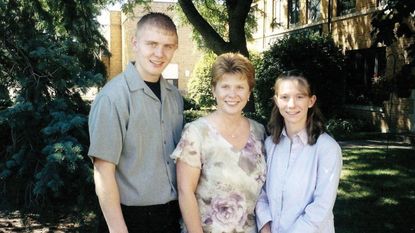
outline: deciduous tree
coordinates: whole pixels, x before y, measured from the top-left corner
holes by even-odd
[[[395,92],[402,92],[402,89],[415,88],[415,12],[415,0],[384,0],[382,5],[382,10],[374,13],[371,24],[373,28],[372,33],[373,39],[373,45],[376,46],[380,43],[387,46],[391,46],[400,39],[406,39],[406,45],[405,49],[408,57],[407,62],[401,69],[394,72],[396,75],[396,88]]]

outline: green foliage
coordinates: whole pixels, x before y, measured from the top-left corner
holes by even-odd
[[[212,94],[211,81],[211,67],[215,60],[216,56],[212,53],[205,53],[195,66],[188,84],[188,93],[189,97],[195,101],[201,108],[211,108],[216,103],[214,98]]]
[[[343,103],[343,89],[345,77],[344,56],[330,37],[315,35],[317,34],[306,33],[302,34],[296,34],[285,36],[270,47],[270,49],[264,52],[262,64],[258,65],[257,74],[257,83],[255,91],[256,107],[258,114],[263,116],[267,119],[269,119],[273,104],[272,97],[274,94],[273,86],[278,75],[284,71],[294,69],[300,69],[310,81],[316,92],[318,103],[326,117],[328,117],[333,114],[335,109]]]
[[[362,136],[359,135],[379,133],[379,129],[371,123],[371,119],[360,118],[356,118],[356,117],[346,113],[341,113],[343,114],[334,116],[326,122],[326,128],[327,132],[333,136],[337,140],[351,140],[362,139]]]
[[[382,10],[378,11],[373,14],[371,23],[373,28],[371,33],[374,38],[373,44],[376,45],[378,42],[383,43],[387,46],[389,46],[393,43],[399,38],[405,37],[415,39],[415,27],[414,23],[415,9],[415,2],[412,0],[386,0]],[[415,41],[412,41],[407,48],[410,56],[414,59],[415,51]],[[412,64],[415,63],[412,59]]]
[[[8,88],[3,85],[0,85],[0,110],[1,110],[11,105],[12,103],[7,89]]]
[[[226,1],[208,0],[197,0],[192,2],[198,12],[212,27],[218,35],[224,39],[225,41],[229,41],[229,32],[229,23],[230,21],[228,11],[226,5],[227,5]],[[257,6],[253,6],[246,19],[245,28],[246,35],[240,35],[246,37],[247,41],[253,40],[253,34],[257,28],[257,22],[255,18],[255,12],[259,12]],[[204,49],[206,52],[210,52],[205,45],[206,40],[202,36],[193,26],[192,31],[192,37],[200,49]],[[175,8],[177,15],[180,17],[180,21],[184,24],[190,24],[178,3]]]
[[[384,3],[383,9],[374,13],[371,20],[372,29],[371,34],[373,38],[373,46],[377,46],[380,42],[386,46],[390,46],[401,38],[406,40],[406,46],[404,49],[406,50],[409,62],[402,67],[396,74],[393,86],[397,86],[395,91],[399,96],[408,97],[411,89],[415,88],[415,18],[415,1],[411,0],[385,0]]]
[[[331,119],[327,121],[326,126],[327,131],[335,138],[338,139],[338,137],[350,135],[355,129],[353,125],[350,121],[343,119]]]
[[[184,113],[184,117],[185,123],[189,123],[201,117],[205,116],[210,112],[206,110],[185,110]]]
[[[88,104],[83,101],[80,94],[86,91],[88,87],[102,85],[105,80],[105,68],[96,55],[105,50],[106,42],[99,32],[99,24],[95,19],[104,1],[67,1],[25,0],[17,1],[7,0],[0,3],[0,23],[2,30],[2,37],[0,41],[0,86],[13,91],[13,97],[7,95],[1,99],[14,101],[10,106],[0,111],[0,128],[8,130],[1,134],[0,182],[3,188],[2,192],[9,195],[24,194],[15,197],[15,201],[31,205],[45,201],[61,200],[66,197],[70,201],[80,200],[80,196],[93,192],[91,164],[86,154],[89,143],[87,125]]]
[[[196,102],[194,100],[187,97],[182,98],[184,99],[184,110],[199,110],[200,108]]]

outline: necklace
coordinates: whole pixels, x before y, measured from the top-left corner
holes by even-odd
[[[227,134],[230,135],[231,138],[235,138],[239,137],[239,134],[238,134],[240,130],[241,124],[242,126],[241,122],[238,122],[234,128],[230,130],[227,130]],[[226,127],[226,129],[229,129],[229,127]]]
[[[239,119],[234,119],[229,121],[222,117],[219,117],[218,112],[214,112],[216,113],[213,113],[216,123],[217,126],[219,131],[222,135],[226,135],[226,136],[231,138],[234,139],[238,138],[240,136],[241,126],[243,126],[244,119],[243,118]],[[230,124],[233,123],[235,124]],[[234,127],[229,127],[232,126]]]

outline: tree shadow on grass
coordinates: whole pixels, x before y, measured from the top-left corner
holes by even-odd
[[[0,210],[0,233],[19,232],[24,233],[28,232],[57,233],[71,233],[92,232],[96,232],[96,217],[93,208],[84,209],[80,209],[76,207],[65,206],[46,209],[38,210],[12,207],[6,204],[2,204]]]
[[[413,220],[415,213],[415,151],[410,149],[369,149],[360,148],[356,149],[347,149],[343,150],[343,161],[344,165],[340,182],[338,196],[334,209],[336,229],[336,233],[411,233],[415,232],[415,224]]]

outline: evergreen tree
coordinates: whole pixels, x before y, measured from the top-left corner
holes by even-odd
[[[87,115],[90,107],[81,97],[81,93],[85,92],[89,87],[101,85],[105,82],[105,68],[98,58],[99,52],[105,52],[106,42],[99,32],[99,25],[95,18],[106,1],[60,0],[6,0],[0,2],[0,25],[1,30],[0,49],[0,87],[6,87],[10,95],[2,93],[0,103],[12,100],[11,106],[0,110],[0,127],[3,131],[0,140],[0,181],[3,193],[14,196],[14,200],[28,204],[44,203],[66,197],[72,200],[81,200],[85,193],[93,190],[92,179],[92,167],[86,155],[89,142],[87,127]]]

